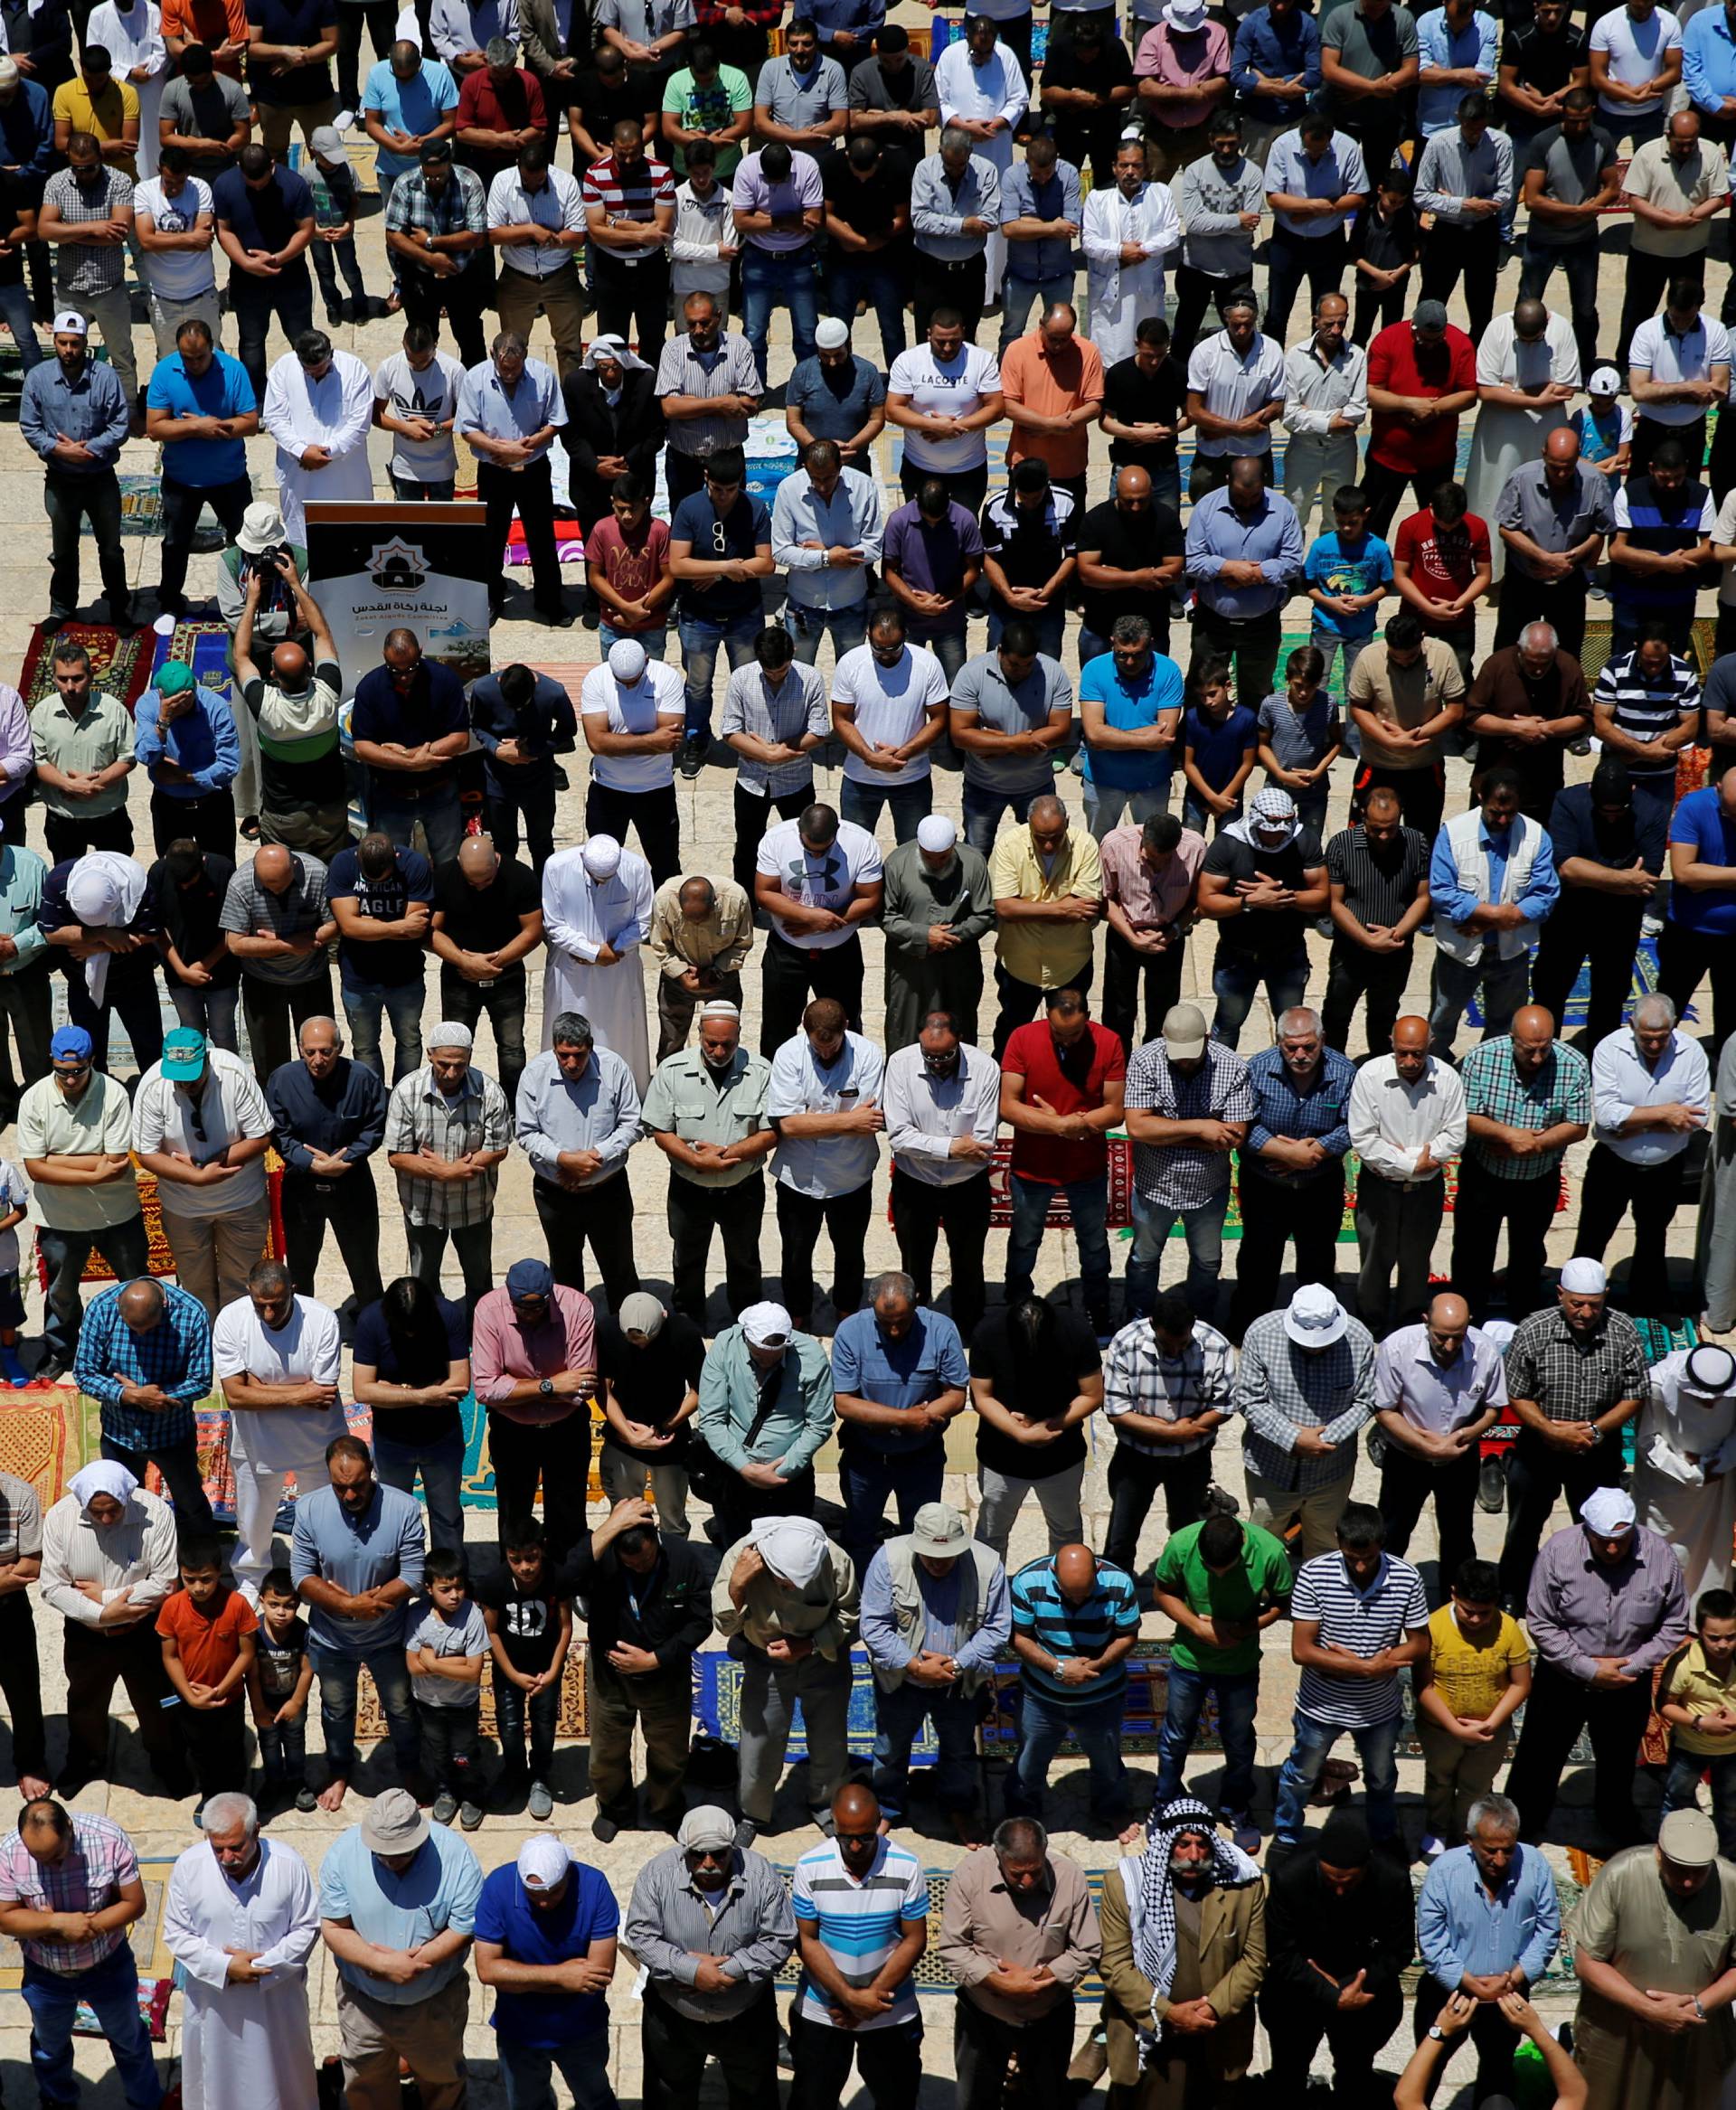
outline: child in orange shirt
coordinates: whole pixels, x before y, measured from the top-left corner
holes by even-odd
[[[167,1679],[189,1710],[182,1724],[197,1775],[200,1798],[193,1821],[201,1826],[206,1800],[216,1793],[246,1790],[244,1691],[255,1659],[258,1620],[252,1607],[225,1575],[221,1550],[215,1538],[189,1538],[182,1546],[179,1561],[182,1587],[165,1600],[156,1622]]]

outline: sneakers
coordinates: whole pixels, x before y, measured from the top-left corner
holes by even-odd
[[[341,134],[346,133],[354,127],[357,120],[357,114],[354,109],[345,108],[337,112],[333,120],[333,127]]]
[[[1420,1843],[1420,1854],[1424,1860],[1431,1863],[1448,1851],[1448,1842],[1433,1833],[1426,1833]]]
[[[1222,1820],[1230,1829],[1233,1843],[1243,1852],[1251,1855],[1259,1851],[1262,1834],[1247,1810],[1233,1811],[1226,1809],[1221,1813]]]
[[[479,1829],[483,1820],[483,1810],[478,1804],[467,1799],[459,1804],[458,1814],[460,1826],[467,1833]]]
[[[553,1798],[548,1786],[539,1779],[531,1783],[527,1803],[527,1813],[532,1819],[541,1822],[548,1820],[553,1813]]]
[[[704,766],[705,757],[710,743],[708,736],[689,732],[679,753],[679,768],[683,776],[690,779],[696,778]]]
[[[432,1822],[439,1824],[449,1825],[458,1812],[459,1805],[458,1797],[448,1790],[442,1789],[432,1805],[431,1815]]]

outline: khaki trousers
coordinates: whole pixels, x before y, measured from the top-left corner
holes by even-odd
[[[1354,1464],[1341,1479],[1305,1494],[1282,1488],[1258,1474],[1251,1467],[1244,1466],[1250,1522],[1281,1538],[1293,1521],[1300,1520],[1304,1559],[1334,1551],[1336,1544],[1335,1527],[1349,1501]]]
[[[418,2086],[423,2110],[461,2110],[468,2087],[462,2047],[469,2003],[469,1981],[462,1969],[448,1985],[427,1999],[402,2005],[382,2003],[339,1976],[337,2005],[346,2110],[398,2110],[401,2086],[398,2066],[401,2057]]]
[[[646,1676],[624,1676],[588,1647],[585,1663],[590,1736],[590,1784],[601,1810],[625,1813],[632,1809],[631,1743],[636,1719],[645,1738],[647,1814],[682,1812],[692,1721],[691,1665],[685,1661]]]
[[[1417,1730],[1426,1763],[1423,1788],[1427,1830],[1451,1848],[1466,1839],[1466,1820],[1473,1804],[1493,1789],[1496,1777],[1508,1755],[1512,1739],[1511,1726],[1505,1723],[1489,1743],[1464,1744],[1427,1718],[1419,1716]]]
[[[222,1307],[247,1295],[247,1277],[253,1266],[266,1254],[269,1234],[269,1203],[263,1198],[251,1205],[216,1218],[197,1219],[179,1216],[168,1205],[165,1194],[162,1210],[163,1229],[175,1260],[179,1285],[203,1305],[208,1317],[214,1322]]]
[[[280,161],[287,157],[295,127],[298,125],[311,151],[313,133],[318,127],[331,124],[339,106],[335,96],[313,103],[293,106],[257,105],[262,142]]]
[[[556,348],[558,373],[563,374],[583,360],[582,326],[586,309],[575,265],[570,260],[557,271],[541,278],[503,264],[497,273],[495,303],[502,329],[517,333],[528,342],[539,306],[546,314]]]

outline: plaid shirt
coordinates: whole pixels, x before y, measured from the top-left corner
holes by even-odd
[[[123,285],[128,244],[121,241],[87,244],[64,241],[57,244],[56,291],[62,296],[110,291]],[[118,169],[106,170],[107,181],[86,197],[68,168],[49,179],[43,193],[43,203],[56,205],[62,223],[71,225],[109,220],[118,210],[133,206],[134,187],[130,179]]]
[[[1245,1061],[1234,1052],[1214,1041],[1207,1041],[1204,1065],[1189,1076],[1173,1071],[1161,1040],[1137,1050],[1127,1067],[1124,1100],[1125,1111],[1147,1110],[1166,1120],[1187,1121],[1212,1118],[1226,1122],[1251,1122],[1257,1110]],[[1227,1190],[1231,1177],[1231,1154],[1192,1144],[1163,1145],[1135,1144],[1135,1183],[1141,1198],[1155,1207],[1185,1210],[1208,1205]]]
[[[1482,1116],[1507,1126],[1538,1132],[1563,1124],[1590,1125],[1593,1111],[1590,1065],[1584,1056],[1557,1040],[1538,1072],[1530,1079],[1521,1079],[1512,1060],[1512,1040],[1506,1036],[1481,1042],[1467,1055],[1459,1067],[1467,1115]],[[1501,1155],[1470,1131],[1464,1154],[1494,1178],[1515,1182],[1558,1175],[1567,1145],[1518,1159]]]
[[[510,1146],[513,1119],[501,1086],[472,1066],[467,1073],[463,1090],[448,1098],[435,1083],[431,1066],[422,1066],[401,1080],[392,1089],[388,1107],[384,1146],[387,1153],[416,1154],[425,1148],[451,1162],[473,1152],[502,1152]],[[466,1181],[439,1181],[398,1171],[400,1199],[409,1224],[450,1229],[478,1225],[492,1219],[498,1180],[498,1167],[492,1167]]]
[[[1254,1160],[1253,1154],[1275,1137],[1295,1140],[1316,1139],[1323,1143],[1331,1159],[1342,1161],[1351,1146],[1346,1117],[1350,1091],[1356,1076],[1355,1065],[1340,1050],[1325,1047],[1315,1084],[1306,1095],[1297,1090],[1280,1050],[1275,1047],[1260,1050],[1248,1063],[1248,1077],[1256,1108],[1241,1167],[1244,1178],[1251,1169],[1259,1178],[1291,1188],[1305,1188],[1324,1177],[1331,1167],[1327,1163],[1307,1173],[1282,1167],[1276,1161]]]
[[[1645,1352],[1635,1322],[1622,1312],[1606,1307],[1600,1327],[1585,1346],[1571,1328],[1558,1307],[1537,1311],[1519,1324],[1505,1352],[1509,1399],[1534,1400],[1548,1419],[1588,1424],[1611,1409],[1620,1400],[1646,1397],[1648,1380]]]
[[[1118,1445],[1152,1459],[1171,1459],[1212,1447],[1212,1435],[1173,1445],[1148,1442],[1120,1425],[1118,1418],[1130,1412],[1166,1422],[1184,1421],[1210,1409],[1230,1415],[1236,1354],[1227,1339],[1203,1320],[1195,1323],[1188,1347],[1178,1359],[1161,1353],[1150,1321],[1141,1318],[1122,1327],[1110,1343],[1104,1363],[1105,1408],[1114,1426]]]
[[[1287,1492],[1307,1494],[1351,1476],[1356,1461],[1353,1437],[1373,1415],[1375,1349],[1370,1331],[1353,1316],[1339,1341],[1323,1351],[1306,1351],[1291,1342],[1285,1329],[1285,1313],[1276,1310],[1253,1320],[1244,1335],[1233,1392],[1234,1405],[1248,1423],[1243,1458],[1248,1470]],[[1299,1455],[1293,1446],[1296,1429],[1315,1427],[1337,1448],[1322,1455]]]
[[[486,233],[486,200],[480,177],[469,168],[453,166],[448,182],[437,198],[429,190],[420,171],[401,174],[394,184],[384,220],[385,231],[404,233],[428,233],[439,238],[464,231],[480,234]],[[481,250],[464,251],[458,260],[468,268]]]
[[[165,1308],[159,1323],[141,1333],[127,1326],[120,1312],[121,1286],[99,1294],[88,1308],[80,1337],[73,1374],[80,1391],[101,1402],[100,1431],[104,1438],[129,1451],[146,1453],[193,1438],[193,1408],[213,1389],[211,1324],[199,1301],[179,1286],[163,1284]],[[156,1385],[172,1396],[172,1406],[159,1411],[121,1402],[122,1387]]]
[[[132,1843],[121,1827],[108,1817],[72,1813],[72,1837],[61,1860],[47,1867],[34,1860],[15,1829],[0,1846],[0,1905],[51,1913],[99,1912],[117,1903],[122,1887],[140,1881],[140,1870]],[[99,1933],[93,1940],[71,1945],[25,1938],[21,1945],[27,1959],[40,1968],[65,1977],[85,1973],[108,1960],[127,1944],[125,1929]]]

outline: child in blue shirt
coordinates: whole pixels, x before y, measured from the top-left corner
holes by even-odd
[[[1258,709],[1259,758],[1269,782],[1291,793],[1302,824],[1320,830],[1326,816],[1330,768],[1343,749],[1343,723],[1337,704],[1324,687],[1326,666],[1322,653],[1311,645],[1292,650],[1286,662],[1286,689],[1269,695]]]
[[[1317,536],[1306,555],[1304,579],[1314,610],[1310,640],[1324,660],[1323,680],[1329,681],[1336,656],[1342,647],[1345,686],[1363,649],[1374,635],[1378,603],[1394,583],[1392,552],[1385,542],[1367,532],[1368,502],[1362,485],[1342,485],[1332,500],[1336,532]]]
[[[1204,661],[1189,678],[1182,730],[1184,784],[1183,826],[1204,834],[1207,819],[1213,818],[1219,829],[1241,815],[1241,793],[1257,759],[1258,720],[1254,710],[1234,702],[1229,661]]]

